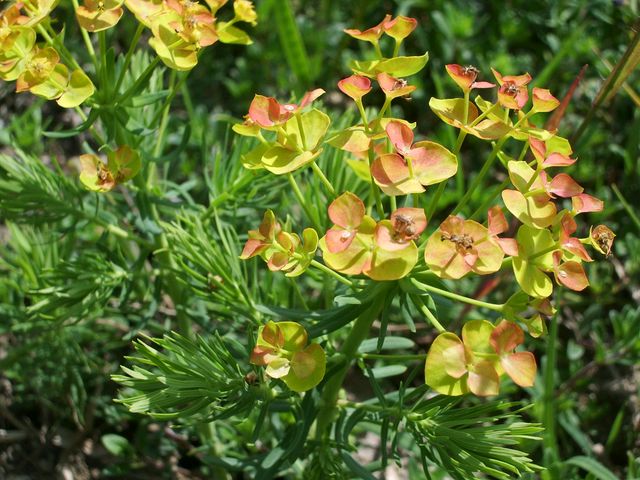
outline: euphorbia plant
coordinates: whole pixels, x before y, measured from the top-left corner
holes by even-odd
[[[251,2],[235,0],[225,14],[224,1],[138,0],[94,2],[73,3],[89,61],[81,67],[48,18],[57,2],[15,2],[0,16],[0,78],[16,82],[16,87],[77,110],[83,124],[58,136],[85,135],[78,180],[93,201],[75,219],[113,249],[113,258],[132,260],[132,269],[103,267],[100,278],[72,285],[75,291],[134,281],[143,270],[162,297],[162,312],[171,312],[181,333],[137,342],[134,366],[113,377],[125,387],[119,400],[134,411],[182,423],[197,423],[211,465],[245,470],[254,478],[273,478],[304,463],[304,478],[329,478],[333,467],[361,476],[365,469],[350,455],[360,426],[373,423],[385,449],[406,445],[428,462],[439,463],[457,478],[474,478],[481,472],[501,478],[537,469],[526,454],[508,446],[539,433],[537,426],[515,421],[503,403],[475,399],[475,409],[456,408],[456,395],[496,396],[510,382],[524,389],[536,384],[536,357],[529,349],[545,335],[547,318],[552,315],[554,283],[579,292],[589,285],[583,264],[593,260],[589,248],[608,256],[615,234],[603,224],[587,230],[577,216],[603,209],[601,201],[591,196],[563,170],[576,162],[569,141],[539,126],[540,115],[553,111],[560,102],[546,89],[532,88],[529,74],[503,75],[494,70],[495,85],[476,66],[449,64],[444,68],[461,97],[429,100],[427,109],[459,133],[455,144],[443,145],[433,133],[401,116],[397,105],[417,91],[411,77],[422,73],[429,55],[403,55],[404,41],[418,26],[415,18],[386,16],[371,28],[344,31],[373,49],[365,59],[350,62],[351,73],[337,81],[335,91],[354,108],[339,117],[320,106],[325,90],[316,88],[293,100],[256,94],[235,131],[246,139],[238,163],[221,148],[214,173],[199,180],[216,184],[207,209],[200,209],[187,186],[175,186],[167,169],[164,183],[155,170],[171,154],[166,147],[171,103],[209,48],[219,42],[249,44],[251,39],[235,25],[257,21]],[[482,167],[454,206],[442,195],[452,177],[465,181],[462,154],[468,134],[491,144]],[[138,23],[130,47],[117,58],[108,41],[131,11]],[[223,459],[216,456],[213,420],[237,432],[243,443]],[[494,303],[461,293],[479,276],[503,283]],[[471,209],[497,159],[506,182],[499,193]],[[375,396],[359,403],[348,389],[354,363],[363,370]],[[457,323],[443,300],[478,308],[481,313]],[[128,209],[121,219],[101,215],[100,203],[119,202]],[[428,348],[415,346],[416,322],[428,324]],[[123,285],[120,301],[148,292],[132,283]],[[159,329],[154,313],[134,312],[137,317]],[[405,320],[404,336],[391,336],[392,324]],[[384,378],[406,373],[393,392]],[[137,53],[139,39],[147,37],[151,55]],[[163,222],[163,209],[181,210]],[[266,429],[283,432],[275,444]],[[56,302],[78,297],[58,295]],[[463,460],[451,463],[452,452]]]
[[[249,169],[265,169],[276,175],[286,174],[300,205],[316,228],[326,231],[318,243],[323,263],[313,259],[306,264],[342,282],[353,297],[381,288],[383,300],[371,300],[340,324],[355,320],[342,346],[336,349],[326,329],[319,328],[316,335],[338,368],[327,370],[326,379],[318,385],[322,398],[316,422],[316,438],[326,443],[331,433],[332,415],[341,410],[339,392],[351,362],[358,357],[358,346],[366,339],[374,319],[387,319],[396,299],[423,315],[439,333],[428,350],[425,366],[425,384],[443,395],[498,395],[502,376],[524,388],[535,384],[536,362],[533,353],[523,350],[527,333],[536,338],[545,332],[544,317],[552,314],[553,282],[579,292],[589,285],[582,263],[593,260],[583,245],[593,244],[598,251],[608,253],[614,235],[601,225],[584,240],[573,236],[580,228],[575,218],[579,213],[601,210],[602,202],[588,195],[569,174],[550,171],[571,166],[576,161],[569,142],[554,131],[537,126],[538,115],[556,110],[560,103],[547,89],[528,87],[533,78],[528,74],[504,75],[492,69],[496,84],[481,80],[481,71],[474,66],[446,65],[446,71],[462,92],[463,98],[431,99],[428,104],[439,118],[460,131],[452,150],[432,139],[418,139],[420,127],[394,115],[393,99],[410,96],[415,89],[405,78],[418,73],[426,65],[427,54],[412,57],[399,55],[403,40],[417,26],[414,19],[387,16],[377,25],[366,30],[346,29],[348,35],[373,45],[375,59],[351,62],[353,74],[338,81],[337,88],[352,101],[361,118],[355,124],[336,127],[322,111],[308,105],[320,95],[311,91],[297,104],[281,104],[277,99],[256,95],[244,123],[235,127],[238,134],[257,138],[259,144],[244,156],[243,163]],[[467,134],[493,144],[483,166],[455,207],[439,202],[447,181],[460,169],[460,154]],[[493,275],[512,268],[516,282],[510,298],[500,305],[456,293],[455,283],[442,283],[436,279],[456,280],[475,275]],[[443,297],[493,312],[492,320],[471,320],[462,326],[462,339],[439,321],[431,296]],[[339,168],[355,168],[358,179],[343,190],[333,182],[331,172],[321,169],[320,154],[330,146],[362,160],[347,160]],[[496,159],[500,159],[510,184],[478,211],[468,210],[472,196],[481,187]],[[299,171],[308,165],[326,189],[326,219],[319,222],[296,180]],[[271,255],[287,249],[271,246],[279,242],[263,221],[259,234],[251,231],[242,258],[248,258],[260,250],[273,271]],[[377,110],[366,102],[375,87],[381,90],[386,101]],[[393,55],[385,58],[382,47],[385,34],[394,40]],[[509,153],[520,142],[521,153],[514,159]],[[484,96],[470,100],[473,89],[481,89]],[[380,334],[378,349],[384,345],[384,333]],[[564,199],[570,200],[572,208],[568,209]],[[381,352],[374,358],[386,360]]]

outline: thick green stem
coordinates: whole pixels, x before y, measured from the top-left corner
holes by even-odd
[[[557,314],[552,316],[549,328],[549,333],[547,339],[546,359],[544,372],[543,423],[545,430],[543,439],[545,455],[544,461],[548,469],[542,475],[544,480],[551,480],[555,477],[552,466],[557,460],[557,444],[555,430],[555,402],[554,398],[555,384],[556,350],[556,346],[558,331]]]
[[[339,392],[348,371],[357,353],[358,348],[368,335],[373,322],[381,312],[389,287],[382,289],[367,309],[362,312],[353,325],[351,331],[340,349],[343,363],[342,367],[326,382],[323,389],[320,410],[318,414],[316,426],[316,438],[320,440],[326,438],[330,435],[330,427],[336,408]]]

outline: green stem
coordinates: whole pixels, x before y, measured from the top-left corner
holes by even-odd
[[[84,42],[88,52],[96,70],[97,75],[99,68],[95,51],[92,43],[88,33],[84,28],[80,27],[80,31]],[[75,12],[79,7],[78,0],[72,0]]]
[[[304,149],[306,150],[308,149],[306,141],[306,136],[302,122],[301,117],[301,115],[298,111],[295,115],[296,121],[300,135],[301,142],[302,144]]]
[[[559,245],[554,245],[554,246],[547,248],[533,254],[528,257],[528,261],[531,261],[542,256],[560,249]]]
[[[502,137],[495,145],[492,151],[478,174],[474,179],[462,198],[452,211],[450,215],[454,215],[461,211],[466,205],[475,191],[478,187],[490,169],[497,156],[508,137]]]
[[[311,260],[310,265],[320,270],[334,278],[338,281],[352,288],[354,288],[353,282],[347,279],[338,273],[319,262],[315,260]]]
[[[510,178],[508,177],[496,188],[495,193],[488,196],[486,200],[477,208],[469,218],[471,220],[475,219],[482,213],[488,210],[489,205],[495,201],[496,197],[498,197],[504,189],[508,186],[510,182]]]
[[[287,178],[300,205],[303,209],[309,220],[314,224],[314,228],[319,232],[323,231],[323,229],[319,222],[312,213],[292,173],[287,173]]]
[[[133,53],[138,42],[145,27],[142,23],[139,23],[133,38],[129,46],[129,48],[126,54],[125,59],[114,89],[113,91],[117,94],[123,82],[127,71],[130,64]]]
[[[374,156],[373,145],[371,145],[368,151],[368,158],[370,177],[371,192],[375,201],[378,214],[381,219],[385,217],[384,208],[381,199],[379,190],[371,173],[371,167],[374,160]],[[361,100],[356,100],[355,102],[362,118],[365,133],[369,134],[371,131],[369,127],[366,112]]]
[[[379,43],[376,41],[377,42],[373,43],[376,54],[378,58],[378,59],[382,59],[383,57]]]
[[[329,192],[333,197],[336,197],[336,193],[335,189],[332,184],[322,171],[314,160],[311,163],[311,167],[314,172],[325,186]]]
[[[393,196],[393,195],[389,197],[390,201],[390,206],[391,212],[394,212],[397,208],[397,201],[396,196]]]
[[[390,284],[383,286],[382,290],[374,299],[372,304],[365,310],[361,314],[356,320],[349,334],[341,347],[340,352],[343,358],[343,365],[333,376],[328,379],[322,391],[321,405],[316,422],[316,438],[319,440],[326,438],[330,435],[330,427],[335,411],[340,389],[348,371],[357,353],[358,348],[363,341],[367,338],[372,324],[382,310]]]
[[[385,99],[384,103],[379,112],[377,118],[379,119],[383,118],[383,117],[387,110],[390,106],[391,102],[391,98],[389,97],[385,97]]]
[[[151,71],[157,66],[160,61],[160,57],[155,57],[146,68],[142,74],[138,78],[131,87],[127,90],[117,99],[116,104],[122,104],[132,96],[145,81],[148,81],[148,76]]]
[[[102,146],[106,145],[106,140],[99,134],[95,128],[95,127],[91,126],[89,130],[90,132],[93,136],[96,141]],[[83,122],[87,122],[87,117],[83,110],[78,106],[75,109],[75,110],[81,118]]]
[[[557,314],[552,316],[549,327],[549,333],[547,339],[546,359],[544,372],[543,423],[545,430],[543,441],[545,454],[544,459],[545,463],[549,469],[543,473],[543,478],[550,480],[555,477],[552,473],[551,465],[557,461],[557,453],[558,449],[555,431],[555,402],[554,398],[555,384],[556,352],[556,346],[558,331]]]
[[[410,295],[413,302],[427,318],[433,326],[435,328],[441,333],[446,331],[446,330],[435,316],[425,304],[423,300],[417,295]]]
[[[421,290],[437,294],[437,295],[448,298],[479,307],[485,308],[496,311],[501,312],[503,311],[504,305],[500,304],[495,304],[486,302],[471,298],[451,292],[429,285],[422,283],[412,277],[410,280],[412,284]]]
[[[98,33],[100,56],[100,63],[98,75],[101,83],[100,86],[101,90],[109,94],[111,86],[108,81],[107,66],[107,53],[106,32],[103,30]]]
[[[454,215],[461,211],[466,205],[477,188],[478,188],[484,177],[490,169],[493,163],[497,157],[507,139],[510,137],[504,136],[497,142],[478,175],[474,179],[474,180],[467,190],[465,194],[458,204],[453,210],[451,214]],[[532,115],[535,114],[535,110],[533,109],[528,112],[514,125],[513,130],[516,129]]]

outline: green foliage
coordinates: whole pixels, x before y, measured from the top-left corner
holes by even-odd
[[[456,86],[446,78],[444,64],[455,62],[506,72],[538,72],[535,85],[548,87],[561,98],[583,63],[591,63],[558,128],[569,139],[587,115],[591,117],[574,149],[580,158],[570,173],[606,204],[604,212],[588,214],[590,223],[605,222],[618,234],[610,258],[585,265],[592,286],[582,296],[558,288],[557,313],[546,335],[545,314],[527,307],[529,297],[511,297],[516,284],[500,273],[488,281],[468,276],[453,284],[436,278],[420,263],[413,279],[369,285],[366,276],[349,277],[349,284],[314,266],[295,280],[267,270],[259,259],[240,261],[242,246],[266,209],[274,209],[286,231],[301,233],[306,225],[327,228],[326,209],[334,197],[309,164],[293,173],[304,197],[304,211],[287,178],[242,168],[242,157],[260,144],[258,139],[233,137],[230,125],[240,122],[256,92],[290,101],[314,86],[330,91],[323,99],[330,121],[326,140],[354,124],[357,115],[334,90],[342,66],[357,58],[369,75],[380,65],[341,32],[344,27],[375,25],[386,7],[379,2],[289,1],[258,2],[259,25],[251,31],[254,44],[199,49],[198,66],[188,74],[165,71],[145,41],[157,33],[147,30],[135,52],[127,54],[138,24],[127,11],[115,29],[89,35],[97,58],[84,50],[72,3],[62,2],[42,28],[59,30],[70,55],[84,67],[96,89],[79,114],[0,84],[0,427],[9,434],[26,432],[26,442],[5,444],[9,465],[0,464],[0,477],[20,473],[19,458],[28,459],[29,475],[49,475],[65,461],[46,453],[64,451],[64,458],[82,458],[102,475],[171,477],[171,464],[211,478],[383,478],[392,467],[413,478],[515,478],[524,471],[523,478],[637,478],[640,473],[632,424],[639,411],[634,399],[640,355],[640,311],[637,307],[640,238],[635,219],[640,122],[640,113],[632,101],[638,73],[626,68],[627,86],[610,76],[618,92],[603,108],[590,110],[605,78],[633,40],[627,27],[638,13],[637,2],[534,2],[505,8],[501,2],[424,1],[396,2],[394,13],[418,17],[421,27],[402,45],[401,57],[429,50],[429,65],[410,80],[417,88],[412,102],[396,100],[389,113],[414,120],[429,140],[454,148],[456,134],[427,107],[428,95],[446,99]],[[507,381],[494,402],[432,396],[420,378],[427,350],[441,328],[455,331],[466,320],[496,320],[500,314],[543,336],[525,346],[537,356],[541,376],[532,389],[517,389]],[[326,380],[304,394],[292,393],[280,380],[267,378],[248,362],[259,328],[270,320],[298,322],[327,353]],[[141,154],[140,174],[103,196],[85,190],[78,178],[77,155],[105,153],[127,144]],[[436,188],[427,187],[428,236],[462,198],[487,154],[475,129],[458,159],[460,171],[435,203]],[[338,193],[348,191],[375,206],[367,162],[328,145],[313,159]],[[475,189],[466,199],[470,218],[497,202],[506,170],[498,166],[483,177],[497,186]],[[533,277],[551,269],[550,258],[523,255],[515,270]],[[506,145],[494,164],[533,160]],[[348,332],[361,329],[365,340],[351,349]],[[248,36],[227,27],[227,39],[248,43]],[[88,449],[86,439],[100,439],[104,448]],[[344,375],[344,395],[331,379]],[[230,6],[220,12],[221,22],[231,17]],[[454,120],[462,119],[464,103],[459,102]],[[371,461],[362,440],[373,442]],[[461,305],[459,295],[476,302]],[[427,56],[412,60],[420,67]]]
[[[246,380],[246,366],[242,369],[230,348],[235,350],[236,356],[243,353],[242,347],[224,340],[216,333],[206,340],[201,337],[191,340],[174,332],[161,338],[134,341],[137,356],[128,357],[134,368],[122,367],[124,374],[113,375],[113,380],[132,391],[129,395],[125,389],[120,400],[131,412],[148,414],[158,419],[191,422],[211,421],[233,415],[241,416],[252,408],[258,395]],[[148,343],[153,343],[165,351],[158,351]]]

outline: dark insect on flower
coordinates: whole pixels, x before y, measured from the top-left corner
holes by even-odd
[[[593,242],[594,247],[597,249],[607,257],[611,256],[611,251],[614,239],[616,235],[611,229],[604,225],[598,225],[592,230],[590,235]]]
[[[465,76],[472,76],[475,78],[474,79],[479,75],[480,71],[475,66],[471,65],[467,65],[462,68],[462,71]]]
[[[504,86],[503,87],[503,92],[507,94],[512,96],[516,96],[519,92],[519,88],[515,83],[511,82],[505,82]]]
[[[466,250],[469,250],[473,248],[473,239],[470,235],[466,234],[451,234],[447,232],[442,232],[441,237],[441,241],[447,240]]]

